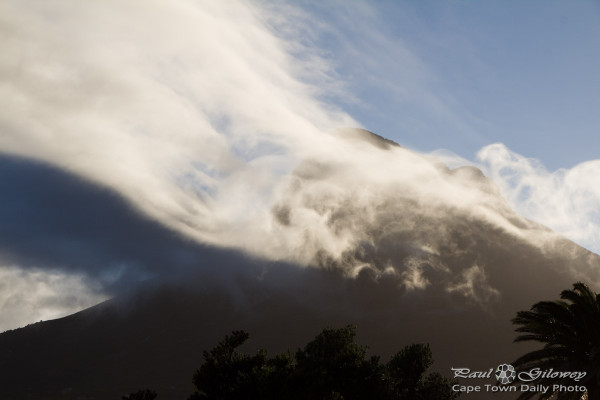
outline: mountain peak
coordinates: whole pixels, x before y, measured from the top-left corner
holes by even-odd
[[[362,141],[368,143],[373,146],[382,149],[389,149],[395,147],[402,147],[397,143],[391,140],[370,131],[360,128],[339,128],[330,132],[334,135],[349,140]]]

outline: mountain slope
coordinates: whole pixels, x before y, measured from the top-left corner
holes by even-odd
[[[524,348],[511,344],[513,333],[509,320],[517,310],[526,308],[535,300],[553,297],[570,282],[569,277],[556,271],[560,263],[523,246],[514,248],[516,256],[493,244],[485,246],[486,255],[494,258],[492,262],[498,271],[490,275],[489,282],[499,288],[503,280],[507,281],[506,289],[491,311],[484,309],[453,293],[399,291],[396,280],[385,278],[377,280],[365,273],[353,279],[345,278],[334,272],[300,270],[292,266],[272,265],[269,273],[259,278],[258,264],[245,265],[246,271],[232,274],[231,283],[213,282],[206,276],[197,276],[186,283],[159,285],[149,283],[134,294],[107,302],[63,319],[38,323],[0,335],[0,368],[3,378],[2,399],[102,399],[115,398],[141,388],[152,388],[160,394],[160,399],[186,398],[192,391],[191,376],[202,361],[202,351],[213,346],[233,329],[244,329],[252,333],[248,351],[261,347],[274,351],[295,350],[326,326],[358,325],[359,342],[370,345],[373,353],[388,356],[410,342],[431,342],[438,370],[447,375],[452,365],[486,368],[514,359]]]
[[[495,187],[478,170],[468,167],[451,170],[384,141],[380,149],[384,157],[407,157],[406,165],[415,168],[410,178],[379,182],[347,172],[355,167],[336,160],[308,159],[298,165],[270,211],[275,243],[264,243],[268,254],[287,254],[277,262],[236,250],[195,246],[192,255],[196,262],[196,268],[170,268],[113,299],[65,318],[38,323],[0,335],[1,399],[111,399],[145,387],[158,391],[160,400],[186,398],[192,391],[191,376],[202,361],[202,351],[213,346],[233,329],[245,329],[252,335],[246,349],[266,348],[270,352],[293,350],[315,336],[323,327],[356,324],[359,342],[371,346],[372,353],[388,356],[411,342],[430,342],[436,362],[435,368],[449,377],[451,366],[487,369],[516,358],[528,347],[511,344],[514,335],[510,320],[517,312],[540,300],[553,299],[575,280],[599,281],[600,257],[511,211]],[[351,145],[360,145],[360,140],[377,141],[384,140],[361,131],[350,139]],[[482,393],[478,398],[500,398]]]

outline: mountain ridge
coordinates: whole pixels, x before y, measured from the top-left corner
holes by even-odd
[[[497,189],[480,171],[469,167],[441,170],[434,183],[448,185],[447,193],[467,193],[461,187],[473,187],[492,203],[473,203],[479,212],[456,206],[434,192],[440,188],[425,186],[425,193],[433,191],[433,201],[397,183],[376,196],[355,203],[353,197],[365,189],[360,186],[332,202],[327,185],[322,193],[311,190],[326,180],[335,182],[338,167],[334,164],[326,174],[328,160],[307,161],[293,172],[290,188],[272,208],[274,226],[284,232],[296,232],[302,228],[304,214],[318,215],[335,238],[356,230],[360,234],[336,256],[334,247],[315,252],[307,267],[293,262],[274,262],[237,250],[186,243],[185,256],[194,261],[184,268],[169,266],[144,283],[98,305],[60,319],[38,323],[0,334],[0,372],[5,379],[0,394],[5,400],[38,399],[113,399],[142,388],[156,389],[161,400],[186,398],[193,390],[190,377],[202,362],[202,351],[212,347],[233,329],[244,329],[252,334],[247,351],[263,347],[271,353],[297,348],[327,326],[357,325],[359,343],[370,345],[373,353],[388,357],[408,343],[430,342],[438,370],[448,377],[452,365],[486,369],[514,359],[530,347],[511,344],[515,334],[509,321],[518,310],[528,309],[534,302],[553,298],[579,278],[598,283],[600,257],[511,211]],[[384,150],[407,152],[403,147],[386,145]]]

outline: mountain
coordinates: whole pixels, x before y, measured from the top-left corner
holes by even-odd
[[[434,369],[451,377],[451,366],[485,370],[513,360],[531,347],[511,344],[515,335],[509,319],[539,300],[554,299],[577,279],[598,282],[600,257],[511,211],[492,182],[473,166],[450,170],[442,164],[419,156],[367,131],[339,132],[334,135],[346,135],[350,146],[371,144],[386,157],[407,157],[406,168],[414,168],[419,179],[396,179],[392,184],[361,180],[360,171],[340,160],[316,158],[301,162],[291,175],[290,182],[271,209],[272,227],[285,241],[276,248],[294,256],[277,259],[246,251],[187,243],[198,268],[169,268],[103,303],[64,318],[34,324],[0,334],[0,397],[6,400],[29,399],[115,399],[144,387],[158,391],[158,400],[184,399],[192,393],[191,376],[202,363],[202,351],[209,349],[234,329],[244,329],[252,335],[244,350],[267,349],[271,354],[304,345],[326,326],[356,325],[359,343],[369,345],[372,353],[388,357],[408,343],[430,342],[435,361]],[[328,234],[319,234],[311,221],[319,221]],[[502,398],[498,394],[485,393],[468,398]]]

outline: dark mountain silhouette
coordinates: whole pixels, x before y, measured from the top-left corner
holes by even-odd
[[[495,188],[477,169],[466,167],[450,171],[440,164],[440,172],[449,185],[466,185],[497,200],[492,207],[509,228],[504,228],[490,220],[444,204],[431,205],[400,191],[378,204],[368,218],[349,201],[329,205],[325,200],[302,204],[306,207],[325,207],[332,229],[360,226],[368,239],[357,241],[338,258],[325,251],[318,251],[308,267],[266,261],[232,250],[196,246],[193,254],[201,268],[172,268],[105,302],[65,318],[38,323],[0,334],[0,398],[7,400],[28,399],[111,399],[146,388],[157,391],[159,400],[184,399],[193,392],[192,374],[202,364],[202,352],[212,347],[231,331],[240,328],[252,334],[246,348],[249,352],[263,347],[271,353],[300,347],[327,326],[357,325],[358,341],[369,345],[374,353],[388,356],[409,343],[430,342],[437,370],[450,377],[450,366],[485,370],[515,359],[530,347],[512,344],[514,333],[510,320],[521,310],[540,300],[550,299],[577,279],[597,280],[600,257],[511,212]],[[330,179],[333,168],[326,161],[308,161],[297,167],[295,190],[302,190],[325,176]],[[273,220],[282,230],[294,228],[294,191],[273,207]],[[381,138],[367,135],[368,140],[395,151],[407,151]],[[483,394],[469,398],[503,398],[496,394]],[[352,140],[365,135],[362,130]]]

